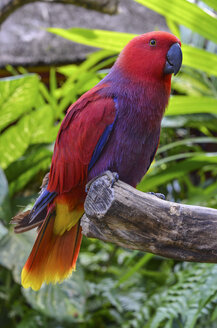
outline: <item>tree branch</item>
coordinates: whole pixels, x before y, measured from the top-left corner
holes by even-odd
[[[106,242],[111,242],[123,247],[133,249],[154,253],[162,256],[179,260],[198,262],[210,262],[217,263],[217,210],[209,208],[175,203],[162,200],[153,195],[148,194],[141,192],[121,181],[115,182],[113,189],[111,183],[107,175],[103,175],[95,180],[91,185],[85,203],[85,213],[81,220],[83,234],[88,237],[101,239]]]
[[[10,0],[3,2],[2,6],[0,3],[0,24],[2,24],[8,17],[10,15],[16,10],[24,5],[31,3],[38,2],[50,3],[71,4],[84,7],[88,9],[92,9],[100,12],[109,14],[113,14],[117,13],[117,9],[119,0]]]

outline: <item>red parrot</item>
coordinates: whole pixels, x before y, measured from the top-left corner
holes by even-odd
[[[30,255],[22,271],[22,284],[25,288],[30,287],[35,290],[39,289],[43,282],[50,283],[60,282],[71,274],[75,268],[82,238],[81,230],[79,221],[84,212],[85,186],[90,180],[107,170],[118,173],[121,180],[135,187],[147,171],[155,155],[159,141],[161,120],[169,99],[171,88],[171,73],[177,74],[181,66],[182,60],[181,44],[178,38],[168,32],[151,32],[136,37],[129,42],[122,51],[109,73],[100,83],[80,97],[68,110],[60,128],[56,141],[49,175],[44,180],[41,192],[31,211],[22,213],[13,218],[12,223],[16,223],[15,232],[22,232],[39,226],[38,235]]]

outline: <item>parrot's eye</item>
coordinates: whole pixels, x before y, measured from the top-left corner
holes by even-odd
[[[156,46],[156,40],[153,39],[149,41],[150,46]]]

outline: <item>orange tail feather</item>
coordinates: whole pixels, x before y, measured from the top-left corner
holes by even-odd
[[[23,287],[27,288],[30,287],[34,290],[39,290],[43,282],[50,283],[55,283],[60,282],[71,274],[75,270],[76,262],[79,253],[82,237],[80,223],[79,221],[69,229],[60,235],[54,233],[54,226],[56,214],[54,207],[50,209],[46,218],[39,232],[31,253],[23,269],[21,278]]]

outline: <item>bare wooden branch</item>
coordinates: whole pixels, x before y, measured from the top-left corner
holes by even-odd
[[[31,3],[37,2],[52,3],[67,4],[71,4],[84,7],[88,9],[90,9],[102,12],[102,13],[113,14],[117,13],[118,4],[119,0],[3,0],[3,4],[0,4],[0,24],[2,24],[8,17],[10,15],[16,10],[24,5]]]
[[[208,262],[217,263],[217,210],[209,208],[175,203],[162,200],[155,196],[141,192],[121,181],[116,182],[112,189],[110,180],[107,175],[103,175],[95,180],[91,185],[85,203],[85,213],[81,220],[83,234],[88,237],[101,239],[106,242],[111,242],[126,248],[135,249],[149,252],[173,259],[197,262]]]

